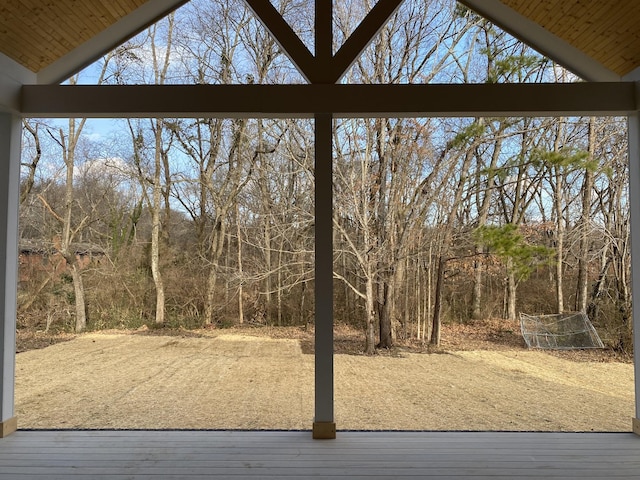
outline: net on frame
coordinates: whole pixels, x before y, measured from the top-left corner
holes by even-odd
[[[604,345],[593,325],[585,313],[578,312],[572,313],[545,315],[532,315],[520,313],[520,321],[522,334],[526,343],[529,348],[552,349],[579,349],[604,348]]]

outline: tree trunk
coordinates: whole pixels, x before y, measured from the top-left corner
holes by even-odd
[[[479,319],[483,316],[481,310],[482,304],[482,280],[483,276],[482,267],[482,262],[477,257],[482,254],[482,246],[476,244],[475,249],[475,257],[473,264],[474,278],[472,302],[472,319]]]
[[[207,284],[207,289],[204,324],[211,325],[213,321],[213,314],[215,302],[217,277],[219,272],[219,264],[222,257],[226,235],[228,215],[236,205],[238,195],[250,177],[242,178],[243,166],[243,143],[245,138],[246,119],[235,120],[233,137],[228,155],[228,170],[221,186],[213,176],[213,170],[206,180],[209,192],[215,200],[216,208],[216,216],[211,234],[210,253],[210,267]]]
[[[390,312],[391,336],[392,343],[396,341],[398,336],[402,332],[403,338],[407,338],[406,336],[407,320],[398,312],[398,304],[400,301],[400,295],[401,291],[400,286],[403,285],[407,269],[407,264],[408,258],[403,260],[400,255],[397,255],[398,261],[392,275],[392,283],[389,290],[390,296],[389,302],[390,306],[389,310]]]
[[[299,306],[299,316],[300,314],[299,320],[300,324],[305,326],[306,329],[308,321],[305,310],[306,306],[306,296],[307,282],[302,280],[301,285],[300,299]],[[301,261],[300,266],[300,275],[302,279],[304,275],[304,265]]]
[[[28,172],[22,186],[20,193],[20,204],[22,204],[28,197],[34,185],[37,166],[42,156],[42,151],[38,126],[38,122],[31,123],[25,119],[23,119],[22,123],[25,130],[30,133],[33,138],[35,151],[30,163],[22,165],[28,167]]]
[[[440,346],[441,334],[441,316],[443,287],[446,264],[446,260],[441,253],[438,260],[438,268],[436,280],[435,297],[434,302],[430,344],[436,346]]]
[[[283,279],[282,281],[283,273],[283,262],[284,240],[284,236],[280,242],[280,246],[278,254],[278,258],[277,289],[276,308],[277,307],[276,317],[278,326],[282,326],[283,322],[283,311],[282,290]],[[267,306],[266,311],[271,312],[271,299],[270,295],[266,298]],[[270,322],[271,315],[267,312],[267,322]]]
[[[366,280],[365,294],[366,298],[365,302],[366,306],[366,317],[365,340],[365,355],[373,355],[375,351],[376,340],[375,329],[376,311],[375,313],[374,300],[373,281],[370,274]]]
[[[204,321],[205,325],[212,325],[215,301],[217,279],[219,268],[219,264],[223,251],[226,228],[223,218],[218,216],[215,221],[213,231],[211,235],[210,256],[210,265],[207,283],[207,294],[205,308],[205,316]]]
[[[71,270],[74,288],[75,300],[75,310],[76,314],[75,329],[77,333],[83,332],[86,328],[87,321],[86,312],[86,307],[85,294],[82,276],[76,261],[71,267]]]
[[[415,337],[417,340],[421,340],[422,319],[426,313],[424,306],[423,286],[425,282],[425,278],[422,266],[422,257],[419,252],[416,259],[416,271],[415,275],[417,280],[414,284],[415,293],[416,315],[416,333]]]
[[[564,312],[563,279],[564,241],[564,237],[565,231],[562,205],[563,206],[563,189],[562,175],[560,171],[560,167],[555,167],[554,201],[556,221],[556,241],[555,276],[556,298],[556,313],[560,314]]]
[[[505,122],[502,122],[496,133],[498,137],[494,142],[494,149],[491,157],[491,161],[488,168],[487,183],[482,192],[478,192],[478,195],[484,193],[480,206],[478,214],[478,227],[482,227],[486,225],[494,187],[495,185],[495,175],[491,174],[494,172],[502,151],[503,138],[501,134],[505,127]],[[474,249],[475,258],[473,266],[474,272],[474,278],[472,302],[472,319],[480,319],[482,316],[482,304],[483,262],[478,259],[484,252],[484,246],[480,244],[475,244]],[[476,120],[480,126],[485,124],[485,118],[480,118]],[[481,181],[477,173],[478,180],[477,183],[480,191]],[[486,170],[478,165],[478,171]],[[482,156],[476,154],[479,160]],[[473,146],[475,147],[475,141]]]
[[[442,299],[443,291],[445,270],[451,242],[453,237],[453,232],[457,210],[460,204],[465,184],[467,180],[466,176],[473,156],[473,150],[467,150],[460,171],[460,175],[447,217],[438,262],[438,270],[436,283],[435,302],[433,316],[431,339],[431,345],[440,346],[441,320]]]
[[[419,301],[416,301],[418,295],[415,286],[415,282],[412,282],[411,285],[405,284],[403,299],[403,309],[404,311],[402,323],[403,331],[403,338],[406,339],[412,337],[413,327],[410,322],[411,321],[410,311],[413,311],[414,316],[420,316],[420,308]],[[411,271],[411,265],[408,255],[403,266],[405,273]],[[409,291],[413,289],[413,300],[414,298],[413,309],[410,300],[411,296]]]
[[[152,123],[155,143],[152,200],[152,217],[151,262],[152,276],[156,290],[156,300],[155,323],[162,326],[165,322],[165,294],[164,285],[160,268],[160,244],[162,232],[162,224],[161,213],[163,209],[163,200],[165,193],[168,195],[170,188],[170,184],[166,183],[164,192],[162,187],[163,171],[163,165],[167,169],[164,173],[164,179],[170,179],[168,168],[168,159],[163,148],[163,139],[164,123],[162,118],[156,118]],[[155,79],[157,84],[164,84],[169,66],[174,20],[173,13],[168,18],[168,26],[166,46],[162,63],[158,63],[156,38],[157,26],[151,26],[151,47]],[[168,202],[164,202],[167,209],[168,209]]]
[[[152,190],[152,206],[151,259],[150,259],[152,275],[156,291],[155,324],[162,325],[165,321],[165,296],[164,285],[160,269],[160,251],[162,198],[161,172],[162,168],[162,119],[155,119],[155,137],[154,174]]]
[[[391,306],[392,299],[391,299],[393,288],[390,281],[384,281],[379,285],[378,300],[378,312],[380,336],[380,341],[377,348],[390,349],[393,345],[392,333]]]
[[[606,254],[606,249],[603,248],[601,259],[601,264],[598,278],[593,287],[590,300],[587,307],[587,315],[592,319],[596,319],[599,312],[598,304],[604,293],[604,289],[607,272],[610,266],[612,260],[611,256]]]
[[[165,318],[165,297],[164,286],[159,264],[160,252],[159,254],[160,232],[160,215],[157,209],[159,205],[156,201],[158,198],[155,187],[153,196],[154,204],[152,215],[151,253],[150,261],[152,276],[154,282],[156,293],[155,323],[159,325],[164,324]]]
[[[84,290],[80,269],[75,252],[71,244],[74,234],[71,226],[74,195],[74,176],[75,156],[77,144],[82,130],[85,123],[85,119],[80,120],[78,125],[75,119],[69,119],[68,142],[65,150],[64,135],[60,130],[60,138],[66,168],[65,205],[63,224],[63,230],[61,242],[61,253],[67,262],[67,268],[71,269],[74,288],[76,319],[76,332],[79,333],[84,331],[86,327],[86,310]]]
[[[258,169],[258,181],[264,213],[263,218],[264,246],[263,250],[266,273],[264,281],[264,285],[266,308],[266,320],[268,324],[272,324],[272,309],[271,305],[272,301],[272,292],[273,288],[272,281],[273,264],[272,253],[272,215],[273,213],[271,193],[265,173],[264,156],[265,148],[264,143],[264,127],[262,119],[258,119],[257,128],[258,145],[257,149]],[[278,281],[278,293],[277,304],[281,305],[280,291],[280,263],[278,267],[279,276]],[[277,319],[277,324],[281,325],[281,312],[278,306]],[[281,255],[277,258],[281,261]]]
[[[507,278],[507,297],[506,301],[507,305],[507,319],[512,321],[516,321],[517,317],[516,307],[517,291],[517,283],[515,275],[512,270],[513,268],[511,259],[507,259],[507,264],[508,271]]]
[[[556,313],[560,314],[564,312],[563,282],[563,267],[564,245],[564,231],[562,219],[559,219],[557,228],[556,251],[555,271],[556,289]]]
[[[241,231],[239,217],[239,209],[236,203],[236,223],[237,245],[237,258],[239,279],[238,294],[238,321],[240,325],[244,324],[244,315],[243,292],[244,274],[243,270],[242,257],[242,244]]]
[[[588,257],[589,251],[589,232],[590,216],[591,194],[593,186],[593,174],[588,168],[585,172],[583,191],[583,201],[580,231],[579,256],[578,264],[576,296],[576,311],[586,312],[588,297],[588,269],[589,261]]]
[[[433,282],[433,239],[430,239],[427,260],[424,267],[427,280],[425,289],[424,306],[425,315],[423,321],[423,330],[421,340],[430,339],[432,331],[431,326],[432,324],[428,321],[432,318],[433,312],[432,286]]]
[[[350,290],[346,282],[343,282],[343,292],[345,305],[344,306],[344,310],[346,318],[351,318],[353,315],[351,304],[351,297]],[[348,278],[348,270],[347,266],[346,255],[342,255],[342,275],[346,278]]]
[[[591,168],[586,168],[582,188],[582,209],[580,221],[580,236],[578,265],[575,310],[583,312],[587,311],[588,292],[589,236],[588,238],[591,213],[591,201],[594,177],[593,172]],[[595,118],[591,117],[589,124],[589,155],[592,160],[594,158],[596,145]]]

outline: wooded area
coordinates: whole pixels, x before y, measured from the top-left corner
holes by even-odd
[[[586,311],[608,346],[628,353],[631,349],[631,309],[626,121],[620,118],[386,118],[334,120],[334,264],[336,321],[359,327],[366,338],[366,354],[409,339],[439,344],[441,322],[469,322],[481,318],[516,318],[517,314]],[[119,131],[111,137],[92,135],[87,119],[25,121],[20,227],[21,253],[19,328],[76,330],[161,325],[190,328],[248,323],[260,325],[308,325],[313,323],[313,248],[314,218],[313,121],[300,119],[114,119]],[[167,84],[300,83],[304,81],[243,3],[231,0],[194,0],[73,78],[70,83],[131,84]],[[341,82],[348,83],[451,83],[572,82],[578,79],[466,9],[448,0],[407,0]],[[312,49],[312,1],[282,0],[274,3],[301,38]],[[335,2],[334,34],[337,47],[353,31],[371,1]]]

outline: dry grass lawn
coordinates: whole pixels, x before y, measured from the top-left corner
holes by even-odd
[[[191,336],[167,336],[130,333],[88,334],[41,349],[17,354],[16,405],[20,428],[249,429],[310,429],[313,417],[313,356],[302,351],[300,339],[271,337],[256,333],[219,331]],[[630,431],[634,407],[633,367],[630,363],[582,361],[516,347],[491,350],[448,351],[436,354],[401,352],[396,355],[365,356],[341,354],[335,356],[336,388],[336,421],[339,429],[448,430]]]

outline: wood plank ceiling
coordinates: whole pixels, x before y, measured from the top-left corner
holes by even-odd
[[[81,44],[124,17],[149,0],[0,0],[0,52],[34,72],[39,72]],[[611,70],[622,76],[640,66],[640,0],[499,0],[504,4],[581,50]]]
[[[38,72],[127,15],[148,1],[146,0],[0,0],[0,51],[33,72]]]
[[[636,0],[500,0],[504,4],[543,27],[553,34],[569,43],[617,74],[624,76],[640,66],[640,1]]]

